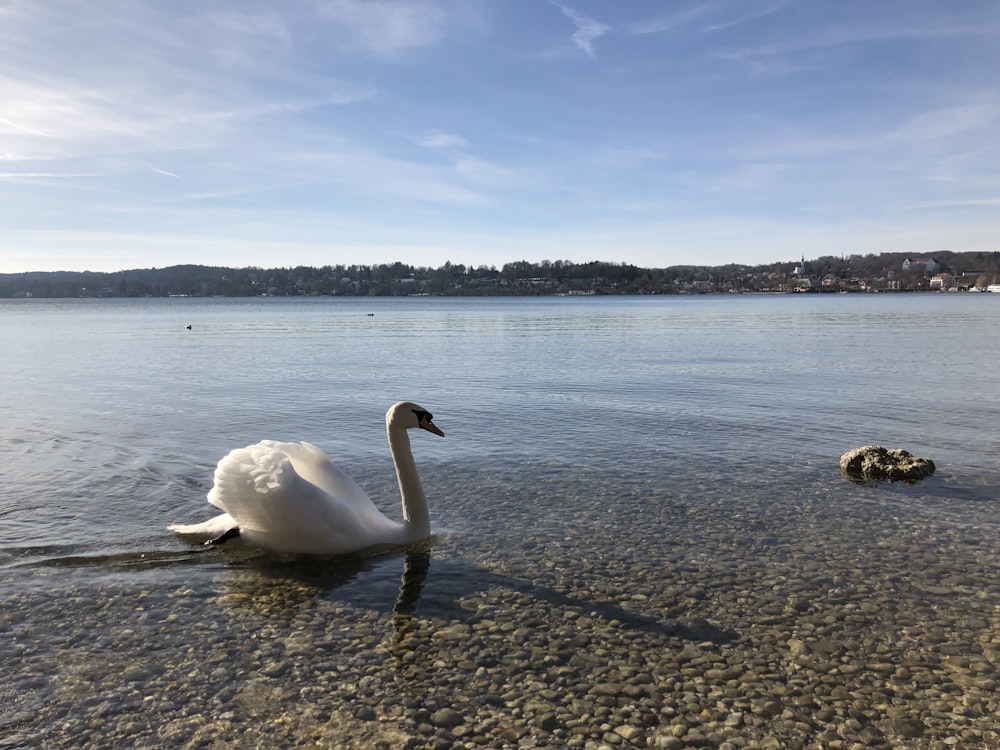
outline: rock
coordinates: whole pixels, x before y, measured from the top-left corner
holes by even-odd
[[[458,623],[440,629],[434,633],[434,638],[442,640],[463,640],[467,638],[471,632],[469,626],[463,623]]]
[[[589,692],[594,695],[601,696],[618,696],[622,691],[622,684],[615,682],[609,682],[605,683],[598,683],[592,686]]]
[[[914,717],[900,717],[891,721],[891,731],[900,738],[909,739],[919,738],[923,735],[926,729],[926,725],[919,719]]]
[[[431,715],[430,719],[433,724],[440,727],[451,728],[458,726],[464,722],[463,717],[456,711],[450,708],[443,708],[436,711]]]
[[[534,725],[545,732],[553,732],[560,724],[557,716],[552,713],[546,713],[536,718]]]
[[[628,741],[633,742],[642,734],[642,730],[632,725],[623,725],[616,728],[614,731],[623,738]]]
[[[913,481],[919,480],[934,473],[936,467],[932,460],[916,457],[907,451],[899,449],[893,450],[886,449],[880,446],[868,445],[848,451],[840,458],[840,467],[843,474],[850,477],[868,480]]]

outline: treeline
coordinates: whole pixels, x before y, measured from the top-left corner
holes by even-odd
[[[825,256],[809,261],[791,261],[752,266],[733,264],[721,266],[675,266],[664,268],[643,268],[623,263],[554,261],[506,263],[502,268],[446,263],[438,268],[416,267],[404,264],[302,266],[286,268],[231,268],[190,265],[108,272],[38,272],[0,274],[0,298],[219,296],[233,297],[342,295],[347,296],[459,295],[644,294],[793,291],[802,288],[803,279],[825,280],[815,288],[916,290],[927,289],[931,273],[921,266],[905,271],[903,252],[848,257]],[[982,283],[1000,282],[1000,252],[970,253],[943,251],[934,255],[933,273],[945,272],[962,279],[977,279]]]

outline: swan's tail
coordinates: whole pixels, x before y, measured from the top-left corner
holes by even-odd
[[[226,512],[201,523],[188,525],[180,524],[172,524],[167,527],[168,530],[180,535],[196,537],[205,540],[213,539],[238,526],[235,520]]]

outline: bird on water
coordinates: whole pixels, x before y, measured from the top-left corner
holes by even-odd
[[[220,544],[236,537],[251,545],[285,553],[344,554],[381,546],[407,546],[430,536],[429,512],[411,450],[408,429],[419,428],[443,437],[444,433],[434,424],[431,412],[409,401],[394,403],[386,414],[386,431],[401,497],[403,522],[385,516],[350,476],[332,464],[322,450],[307,442],[290,443],[267,440],[235,450],[220,460],[214,474],[214,485],[207,496],[208,502],[224,512],[200,524],[171,524],[168,529],[180,535],[198,538],[210,544]]]

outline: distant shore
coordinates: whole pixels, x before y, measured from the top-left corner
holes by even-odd
[[[742,265],[642,268],[621,263],[554,261],[506,263],[502,268],[447,263],[437,269],[394,264],[279,268],[231,268],[191,265],[106,272],[75,271],[31,272],[0,274],[0,298],[341,296],[362,297],[395,296],[500,296],[791,293],[950,291],[984,291],[1000,284],[1000,253],[942,252],[930,258],[916,257],[898,253],[844,257],[829,256],[753,266]]]

